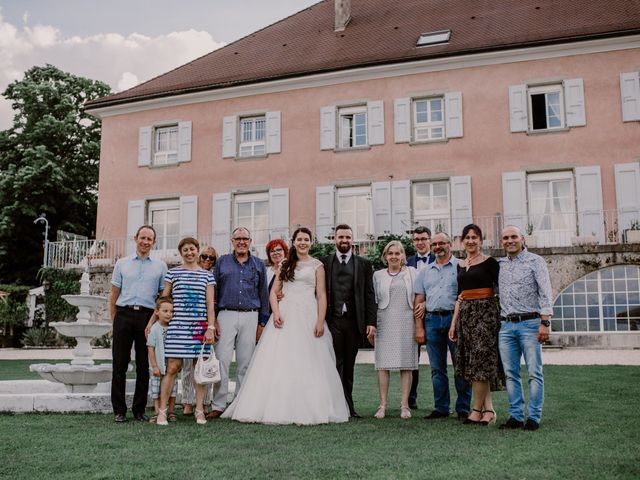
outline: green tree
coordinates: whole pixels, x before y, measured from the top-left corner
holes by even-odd
[[[24,78],[9,85],[3,94],[11,102],[15,113],[12,127],[0,133],[0,282],[33,283],[42,259],[43,226],[32,223],[40,213],[45,213],[52,232],[61,229],[90,237],[95,229],[100,139],[100,122],[83,111],[85,102],[110,94],[110,87],[104,83],[76,76],[50,65],[32,68],[26,72]]]

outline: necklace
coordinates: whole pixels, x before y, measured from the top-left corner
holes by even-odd
[[[482,257],[482,253],[478,253],[478,254],[472,257],[468,257],[466,260],[466,263],[467,267],[472,266],[472,262],[477,258]]]
[[[399,272],[392,273],[387,267],[387,272],[389,276],[394,277],[398,275],[403,271],[401,270],[397,271]]]

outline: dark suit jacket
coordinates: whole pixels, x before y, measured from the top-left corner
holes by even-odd
[[[366,326],[371,325],[376,327],[377,321],[377,308],[373,284],[373,273],[370,261],[362,257],[355,255],[351,255],[354,262],[354,285],[355,305],[358,327],[363,336],[366,332]],[[324,265],[327,290],[327,296],[328,304],[326,316],[326,320],[329,324],[333,320],[332,303],[333,299],[332,294],[333,294],[331,282],[333,261],[336,254],[331,254],[320,259]]]
[[[417,254],[412,256],[407,259],[407,266],[409,266],[413,267],[417,269]],[[428,258],[427,264],[434,262],[432,261],[435,261],[435,256],[430,251],[427,256]]]

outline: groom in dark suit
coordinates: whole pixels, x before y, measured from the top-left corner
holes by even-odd
[[[333,338],[333,342],[336,358],[336,366],[342,382],[345,396],[352,418],[360,418],[354,408],[352,395],[354,368],[357,355],[364,333],[371,343],[376,331],[377,308],[373,286],[371,263],[365,258],[352,254],[353,233],[350,226],[342,224],[336,227],[335,234],[336,252],[321,259],[325,267],[328,303],[326,317],[326,321]]]

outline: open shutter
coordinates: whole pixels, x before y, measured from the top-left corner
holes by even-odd
[[[635,163],[617,164],[614,167],[615,174],[616,194],[618,221],[618,228],[621,235],[630,227],[632,222],[640,221],[640,163],[634,162]]]
[[[391,203],[391,195],[390,182],[375,182],[371,184],[374,224],[374,234],[376,238],[385,234],[391,232],[391,213],[390,209]]]
[[[368,135],[368,145],[380,145],[384,144],[384,104],[382,100],[378,101],[372,101],[367,103],[367,113]]]
[[[334,219],[334,209],[335,195],[333,186],[320,186],[316,188],[316,231],[317,241],[320,243],[330,243],[333,241],[326,237],[333,235]]]
[[[145,200],[133,200],[128,202],[127,221],[126,255],[130,255],[135,253],[135,242],[133,238],[139,227],[145,224]]]
[[[215,193],[213,199],[213,245],[219,255],[224,254],[229,252],[230,242],[231,212],[231,192]]]
[[[223,120],[223,158],[236,158],[237,140],[237,116],[226,116]]]
[[[564,89],[565,109],[567,122],[567,126],[569,127],[586,126],[586,120],[584,100],[584,92],[583,81],[581,78],[564,80]]]
[[[194,195],[195,196],[184,196],[180,197],[180,237],[183,238],[188,236],[197,238],[197,211],[198,197]]]
[[[596,235],[600,243],[604,243],[605,239],[603,209],[603,204],[600,166],[575,167],[577,204],[578,212],[578,232],[580,236]]]
[[[514,85],[509,87],[509,101],[510,123],[510,132],[525,132],[528,130],[527,99],[527,86],[523,84],[521,85]]]
[[[407,230],[411,230],[411,182],[408,180],[391,181],[391,233],[399,235],[405,234]]]
[[[269,190],[269,209],[270,231],[270,239],[282,238],[287,240],[289,236],[289,188],[282,188],[280,189],[273,189]]]
[[[139,132],[138,162],[138,166],[148,166],[151,164],[152,144],[152,133],[153,129],[150,125],[145,127],[140,127]]]
[[[451,92],[445,94],[445,111],[446,117],[445,122],[446,138],[459,138],[463,136],[462,100],[462,92]]]
[[[640,72],[631,72],[629,73],[620,73],[620,85],[623,122],[627,122],[640,120]]]
[[[179,145],[178,146],[178,162],[187,162],[191,161],[191,153],[192,131],[192,121],[183,121],[178,124]]]
[[[266,153],[268,154],[281,152],[281,112],[279,111],[266,112],[266,132],[267,136]]]
[[[399,98],[394,100],[394,139],[395,143],[409,143],[411,140],[411,114],[410,110],[411,102],[411,98]]]
[[[335,149],[336,143],[336,106],[326,106],[321,108],[320,129],[320,146],[321,150],[331,150]]]
[[[512,225],[519,227],[523,234],[525,234],[528,221],[527,214],[526,191],[526,172],[522,171],[516,172],[503,172],[502,177],[504,227]]]
[[[471,185],[471,176],[454,176],[450,178],[451,201],[452,221],[452,236],[460,235],[464,226],[472,222],[472,208]]]

